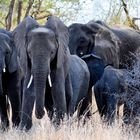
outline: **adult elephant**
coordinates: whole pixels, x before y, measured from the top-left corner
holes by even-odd
[[[139,32],[131,29],[127,29],[117,28],[107,26],[104,22],[98,21],[90,21],[89,23],[85,24],[80,24],[76,23],[69,26],[70,39],[69,44],[70,51],[72,54],[76,54],[79,56],[84,56],[82,55],[93,53],[101,57],[104,61],[106,65],[110,64],[117,68],[127,68],[132,66],[134,58],[134,53],[138,51],[139,51],[140,41],[140,36]]]
[[[95,58],[91,58],[91,55],[95,55],[101,58],[102,59],[105,66],[110,65],[114,67],[115,68],[132,68],[133,63],[135,58],[135,53],[139,52],[140,40],[140,36],[139,32],[131,29],[127,29],[115,28],[107,26],[104,22],[99,21],[93,22],[95,21],[90,21],[89,23],[85,24],[81,24],[75,23],[69,26],[69,33],[70,35],[69,46],[71,54],[76,54],[79,56],[84,58],[89,68],[91,77],[90,78],[90,84],[89,89],[99,80],[103,73],[103,64],[100,63],[99,59],[97,59],[94,70],[93,68],[92,70],[90,64],[94,64]],[[98,72],[99,68],[101,70],[99,74]],[[86,56],[86,60],[85,58],[84,56]],[[94,75],[98,74],[98,76]]]
[[[12,120],[13,126],[18,126],[18,125],[20,121],[20,87],[19,83],[20,77],[20,69],[18,61],[17,52],[12,36],[12,34],[6,30],[2,29],[0,29],[0,113],[1,119],[2,129],[6,130],[9,126],[8,108],[8,100],[9,100],[11,105],[12,111]]]
[[[112,124],[114,122],[116,114],[118,110],[120,105],[124,104],[126,99],[128,90],[127,75],[128,73],[126,69],[117,69],[111,66],[106,66],[103,75],[99,81],[94,85],[94,89],[95,97],[99,113],[101,117],[105,119],[105,120],[108,124]]]
[[[17,27],[13,32],[14,39],[17,47],[19,51],[20,60],[23,70],[24,75],[23,80],[23,97],[21,121],[21,128],[25,127],[26,129],[30,129],[32,125],[32,113],[34,102],[36,102],[35,109],[35,114],[38,119],[42,118],[44,114],[44,106],[47,110],[51,119],[55,111],[56,120],[55,118],[57,124],[62,119],[65,114],[71,114],[75,107],[78,101],[87,96],[86,87],[88,89],[89,72],[86,65],[82,60],[75,56],[75,59],[70,55],[68,47],[68,30],[66,26],[62,22],[60,19],[52,16],[48,18],[48,20],[45,26],[40,26],[35,20],[30,17],[25,18]],[[76,87],[73,87],[71,80],[76,80],[72,78],[75,71],[73,68],[75,64],[77,69],[79,66],[79,73],[83,68],[83,73],[82,77],[88,81],[77,84],[76,83]],[[73,97],[78,93],[76,101]],[[74,88],[79,90],[74,93],[73,94]],[[82,87],[85,87],[85,89],[82,91]],[[79,79],[79,82],[83,80]],[[73,67],[71,70],[70,67]],[[85,93],[78,94],[83,92]],[[85,86],[82,85],[85,84]]]

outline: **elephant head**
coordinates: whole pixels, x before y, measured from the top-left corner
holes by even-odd
[[[19,26],[15,31],[17,34],[16,40],[16,44],[20,47],[24,47],[25,49],[26,56],[27,66],[30,72],[30,79],[25,87],[30,88],[30,84],[34,81],[34,90],[36,102],[36,106],[35,110],[36,116],[39,119],[43,117],[44,113],[44,103],[46,86],[46,82],[49,81],[51,87],[53,88],[53,84],[55,80],[51,83],[51,75],[52,71],[50,70],[55,69],[55,74],[59,74],[57,70],[62,70],[62,73],[66,74],[66,68],[67,54],[66,56],[68,49],[67,50],[68,38],[68,32],[66,27],[58,18],[54,17],[49,17],[47,22],[45,26],[40,26],[35,20],[30,17],[27,17]],[[24,45],[22,46],[19,45]],[[57,78],[56,81],[57,83]]]
[[[95,23],[94,25],[90,26],[87,24],[80,24],[76,23],[69,26],[69,36],[70,34],[69,45],[70,53],[72,54],[76,54],[81,57],[86,54],[88,54],[92,52],[94,45],[95,39],[95,35],[100,28],[101,28],[100,25],[99,25]]]
[[[70,38],[69,45],[70,51],[72,54],[76,54],[81,57],[84,55],[94,53],[97,55],[99,55],[104,61],[106,65],[110,64],[116,67],[118,67],[119,63],[119,44],[120,42],[117,36],[107,28],[103,26],[97,22],[92,21],[86,24],[72,24],[69,28]]]
[[[0,29],[0,93],[2,94],[3,91],[2,86],[2,77],[3,73],[12,73],[18,70],[19,66],[19,64],[17,58],[17,53],[11,33],[3,29]]]
[[[106,29],[103,29],[99,30],[97,34],[95,36],[95,41],[93,51],[96,55],[100,56],[104,62],[105,65],[111,65],[115,67],[116,68],[120,67],[119,66],[119,46],[118,44],[119,40],[113,33]]]

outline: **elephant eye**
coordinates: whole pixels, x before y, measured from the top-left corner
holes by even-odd
[[[51,51],[51,54],[54,54],[54,51]]]
[[[6,53],[7,55],[11,53],[11,51],[10,50],[6,50]]]
[[[28,53],[29,57],[31,54],[31,52],[29,50]]]
[[[6,50],[6,54],[9,54],[11,52],[7,51]]]

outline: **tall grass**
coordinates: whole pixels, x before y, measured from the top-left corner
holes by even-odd
[[[72,119],[68,121],[64,121],[61,125],[60,128],[56,130],[52,124],[51,124],[47,115],[44,116],[42,120],[37,120],[33,115],[33,125],[32,129],[28,132],[23,132],[17,129],[13,129],[12,127],[6,132],[0,132],[0,140],[138,140],[140,137],[134,133],[130,132],[132,131],[127,131],[122,127],[121,116],[119,122],[117,120],[116,123],[112,126],[106,126],[100,119],[98,112],[92,116],[90,120],[89,119],[84,126],[83,123],[78,123],[74,118],[70,118]],[[94,104],[93,109],[94,110],[96,110],[96,106]]]

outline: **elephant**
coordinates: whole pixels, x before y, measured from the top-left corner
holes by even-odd
[[[105,65],[102,59],[98,56],[94,54],[88,54],[86,55],[85,55],[81,57],[86,63],[88,67],[90,74],[89,91],[93,86],[94,86],[97,81],[101,78],[104,72],[104,69]]]
[[[74,112],[79,101],[84,98],[83,104],[87,102],[87,98],[88,94],[87,93],[89,81],[89,72],[87,66],[84,61],[77,57],[70,54],[68,47],[69,36],[68,35],[68,29],[58,17],[50,16],[44,26],[39,25],[33,18],[27,17],[14,29],[13,34],[14,39],[16,46],[18,50],[18,54],[20,58],[20,62],[22,69],[23,73],[23,77],[22,81],[23,91],[21,117],[21,128],[28,130],[32,127],[32,112],[35,101],[35,114],[38,119],[40,119],[44,116],[45,110],[44,112],[44,107],[45,107],[51,120],[53,119],[54,124],[59,125],[61,120],[66,115],[70,116]],[[83,111],[85,107],[81,108],[81,115]],[[82,76],[80,78],[78,74]],[[75,83],[75,85],[71,83]]]
[[[70,109],[71,116],[73,115],[76,110],[78,110],[78,115],[77,113],[78,118],[79,118],[84,115],[85,117],[85,119],[91,117],[89,116],[91,104],[90,103],[90,94],[88,94],[88,90],[90,78],[90,74],[88,68],[86,64],[82,59],[75,55],[70,55],[70,66],[69,71],[70,75],[71,83],[73,94],[71,98]],[[82,107],[79,107],[80,106]]]
[[[97,105],[100,116],[109,124],[111,124],[114,122],[116,114],[120,105],[124,104],[128,93],[128,85],[126,80],[127,76],[127,72],[128,73],[126,69],[117,69],[110,65],[109,65],[105,67],[103,75],[99,81],[94,85],[94,92]]]
[[[90,21],[89,23],[83,24],[75,23],[69,26],[69,31],[70,37],[69,46],[71,54],[76,54],[80,57],[84,55],[93,53],[101,57],[104,61],[105,65],[111,64],[112,65],[116,68],[131,68],[135,59],[135,53],[140,51],[139,50],[140,38],[140,34],[138,31],[128,28],[123,28],[109,27],[108,25],[101,21]]]
[[[89,55],[89,56],[94,54],[102,59],[105,66],[111,65],[115,68],[128,69],[132,69],[133,65],[136,59],[135,54],[135,53],[139,52],[140,36],[139,32],[135,30],[129,29],[124,29],[120,28],[110,27],[108,25],[101,21],[91,21],[85,24],[75,23],[69,26],[69,35],[70,33],[69,45],[70,53],[72,54],[76,54],[80,57],[85,57],[83,56]],[[94,70],[90,71],[90,75],[93,75],[94,77],[90,77],[90,79],[95,79],[94,72]],[[92,95],[91,94],[90,101],[92,97]]]
[[[1,122],[1,126],[3,130],[7,130],[9,127],[9,119],[8,112],[10,111],[9,104],[9,100],[11,105],[12,119],[13,127],[17,127],[19,125],[20,119],[20,109],[21,105],[20,98],[20,87],[19,83],[20,77],[20,68],[17,55],[17,51],[13,40],[11,32],[8,31],[4,29],[0,29],[0,112]]]

